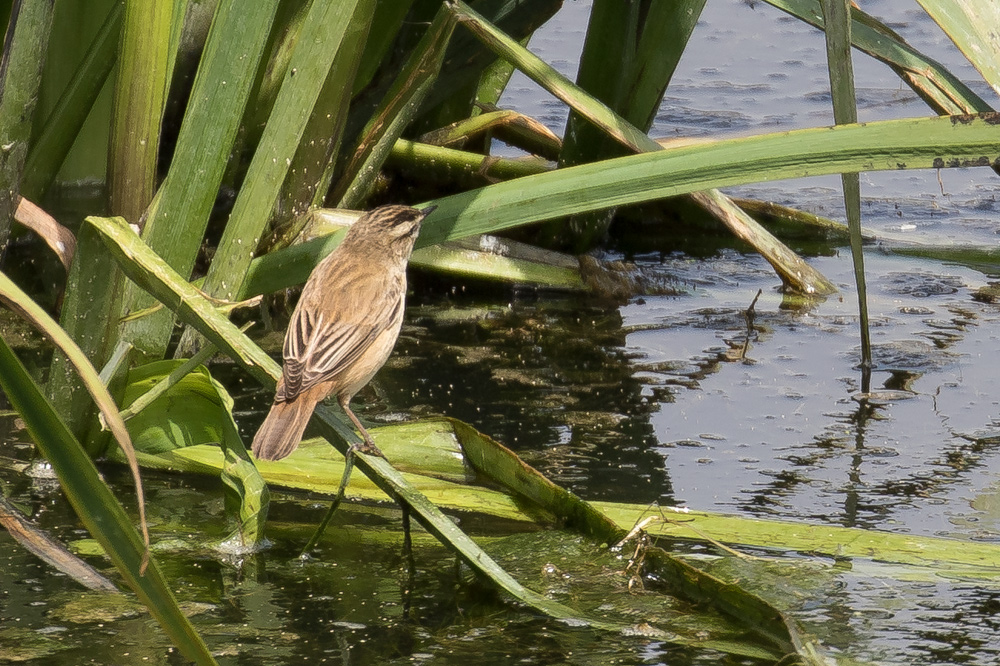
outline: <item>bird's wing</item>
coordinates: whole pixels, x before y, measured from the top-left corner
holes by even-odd
[[[353,316],[345,317],[335,309],[299,307],[290,323],[284,346],[283,385],[277,399],[293,400],[297,395],[330,378],[356,362],[382,332],[395,322],[403,305],[402,299],[386,299],[374,298],[360,307],[369,308],[363,312],[351,312]]]

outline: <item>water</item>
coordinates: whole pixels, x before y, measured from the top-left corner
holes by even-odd
[[[894,393],[888,403],[868,410],[852,398],[859,391],[857,312],[848,250],[832,248],[808,260],[838,285],[841,293],[807,307],[789,302],[777,291],[778,279],[762,259],[727,248],[683,256],[664,244],[630,256],[647,274],[677,287],[678,295],[648,296],[617,306],[594,300],[521,290],[441,289],[437,279],[419,276],[397,353],[356,406],[369,418],[387,420],[443,414],[462,419],[515,449],[550,478],[588,499],[690,506],[753,516],[989,541],[1000,537],[1000,479],[996,473],[1000,420],[994,360],[1000,307],[971,299],[994,276],[962,266],[902,257],[870,248],[866,258],[876,363],[872,389]],[[416,537],[417,579],[407,585],[396,510],[344,508],[312,561],[299,562],[298,553],[324,506],[297,494],[279,494],[270,514],[271,551],[242,562],[224,559],[209,547],[226,535],[220,489],[216,481],[154,474],[147,478],[153,525],[171,538],[167,573],[182,600],[197,604],[195,622],[225,663],[538,663],[711,664],[720,659],[637,638],[616,637],[544,621],[503,604],[454,568],[448,555],[428,538]],[[939,579],[899,580],[896,570],[858,559],[848,567],[788,556],[780,565],[719,562],[739,578],[759,580],[807,629],[852,656],[888,664],[997,663],[999,592],[991,585]],[[710,136],[778,131],[831,123],[822,34],[764,4],[710,1],[656,121],[653,135]],[[97,603],[0,535],[0,648],[40,646],[32,663],[175,663],[153,621],[126,607],[97,619],[74,614],[72,602]],[[995,175],[982,170],[862,174],[864,224],[879,234],[926,243],[996,244]],[[856,54],[861,120],[928,115],[926,108],[882,65]],[[56,487],[5,470],[0,476],[4,493],[65,542],[84,538]],[[973,83],[977,76],[913,2],[863,3],[911,41]],[[736,192],[840,218],[839,178],[748,185]],[[565,48],[581,44],[589,2],[567,2],[558,20],[532,39],[533,50],[571,77],[579,54]],[[250,437],[271,397],[223,365],[212,370],[232,388],[243,435]],[[567,116],[562,106],[519,76],[504,103],[537,117],[559,132]],[[103,470],[128,500],[128,478],[111,466]],[[495,537],[499,526],[466,517],[464,526]],[[761,290],[746,355],[746,309]],[[25,448],[8,446],[11,456],[26,457]],[[995,102],[985,85],[972,86]]]
[[[760,258],[725,251],[703,260],[652,254],[635,257],[644,270],[675,279],[688,295],[646,297],[599,316],[576,304],[560,315],[549,303],[510,303],[529,323],[519,330],[534,354],[518,358],[519,385],[528,397],[518,414],[481,414],[495,405],[480,391],[446,403],[417,399],[409,404],[428,411],[457,409],[464,418],[520,449],[552,478],[589,498],[681,504],[743,514],[993,542],[1000,538],[996,446],[1000,423],[994,356],[997,343],[998,306],[974,301],[971,294],[996,276],[960,266],[909,259],[870,249],[866,258],[875,361],[873,388],[909,392],[870,413],[851,397],[859,390],[857,312],[849,250],[809,260],[837,284],[842,293],[812,308],[785,308],[771,269]],[[822,34],[762,3],[709,2],[655,122],[653,136],[712,136],[771,132],[832,123]],[[810,611],[827,640],[855,655],[882,663],[993,663],[997,660],[996,593],[963,583],[900,584],[888,578],[841,574],[835,599]],[[987,170],[861,174],[864,224],[881,236],[903,241],[995,247],[999,225],[995,210],[996,176]],[[915,46],[943,62],[992,104],[995,96],[914,3],[871,2],[861,7],[883,18]],[[879,62],[855,54],[860,121],[929,115],[926,107]],[[733,192],[843,218],[839,177],[746,186]],[[558,34],[535,36],[531,48],[570,77],[577,62],[562,49],[561,34],[580,36],[585,28],[587,2],[566,4]],[[521,77],[512,82],[512,103],[560,130],[566,120],[562,108]],[[743,312],[761,289],[747,360],[732,360],[747,336]],[[572,329],[589,321],[603,343],[578,349]],[[497,327],[487,324],[465,338],[466,351],[491,344]],[[415,314],[412,332],[425,345],[441,336],[441,325],[426,331]],[[571,329],[556,341],[546,341],[548,327]],[[501,371],[485,379],[511,390]],[[827,632],[841,622],[847,629],[838,639]]]

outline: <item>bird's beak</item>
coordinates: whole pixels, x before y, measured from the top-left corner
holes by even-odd
[[[433,205],[425,208],[419,210],[425,218],[427,216],[439,207],[435,205]]]

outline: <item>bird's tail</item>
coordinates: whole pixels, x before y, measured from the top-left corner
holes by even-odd
[[[255,435],[252,446],[254,456],[260,460],[279,460],[286,457],[298,446],[315,406],[315,402],[300,396],[292,401],[275,402],[263,423]]]

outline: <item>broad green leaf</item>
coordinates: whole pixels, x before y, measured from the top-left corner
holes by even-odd
[[[240,439],[233,425],[230,435],[224,438],[222,448],[224,460],[220,476],[226,488],[227,514],[235,519],[236,525],[233,531],[218,547],[233,554],[241,555],[257,551],[265,542],[264,533],[269,506],[270,492],[266,482],[251,459]]]
[[[14,4],[3,50],[3,65],[0,69],[0,83],[2,90],[0,97],[0,144],[3,148],[4,157],[0,165],[0,247],[7,248],[13,216],[19,202],[20,188],[29,142],[32,135],[35,111],[52,21],[53,2],[31,2]]]
[[[376,443],[390,461],[434,500],[438,490],[473,481],[476,475],[465,462],[450,422],[443,419],[430,419],[418,422],[374,427],[370,430]],[[282,487],[316,493],[333,494],[336,490],[344,468],[344,457],[321,437],[303,439],[299,447],[287,458],[280,461],[257,461],[257,465],[268,482]],[[216,473],[223,463],[223,452],[215,445],[199,445],[141,457],[142,464],[158,469],[204,473]],[[354,475],[350,483],[351,496],[366,500],[381,500],[387,496],[375,484],[362,475]],[[496,514],[514,518],[518,514],[512,502],[500,501],[487,503],[493,504],[492,510],[510,512]],[[477,499],[461,508],[474,511]],[[456,506],[446,500],[445,506]]]
[[[203,365],[184,376],[142,410],[127,420],[126,424],[137,451],[148,453],[158,453],[180,447],[210,443],[240,442],[232,416],[232,400],[225,388],[215,381]],[[130,371],[122,405],[128,407],[171,373],[175,369],[183,364],[183,360],[165,360],[140,365]]]
[[[659,510],[644,506],[593,502],[599,510],[623,527],[634,525],[645,519],[654,518],[644,527],[649,534],[699,542],[709,539],[736,546],[797,551],[807,555],[874,561],[894,565],[888,569],[903,578],[933,580],[939,577],[960,579],[966,577],[1000,583],[1000,547],[995,543],[954,539],[779,520],[768,520],[685,509],[679,512],[669,509]]]
[[[138,225],[143,213],[153,198],[160,141],[160,131],[174,54],[171,49],[174,44],[172,33],[176,3],[172,1],[148,3],[137,0],[126,0],[119,51],[107,183],[111,210]]]
[[[46,119],[41,131],[33,141],[26,165],[21,187],[21,194],[30,199],[40,200],[51,184],[67,156],[103,88],[116,60],[124,6],[123,2],[114,2],[93,42]],[[89,11],[94,11],[92,4]]]
[[[658,199],[688,192],[756,182],[858,171],[990,166],[1000,159],[1000,114],[908,119],[784,132],[715,142],[623,157],[531,176],[435,200],[438,209],[426,219],[416,245],[420,247],[477,233],[488,233],[562,215]]]
[[[773,519],[762,519],[697,510],[602,501],[588,503],[625,531],[641,523],[648,534],[704,543],[709,539],[732,546],[797,551],[804,555],[871,560],[905,568],[895,570],[901,577],[931,580],[937,577],[970,577],[1000,583],[1000,544]],[[556,520],[550,512],[524,502],[507,493],[475,484],[476,474],[463,457],[451,419],[429,419],[415,422],[374,427],[369,430],[378,445],[407,480],[438,505],[451,510],[482,513],[508,521],[532,523]],[[310,493],[334,495],[343,471],[344,459],[322,438],[305,439],[297,450],[281,463],[258,462],[263,477],[269,485]],[[216,476],[225,460],[218,446],[201,445],[150,456],[138,455],[143,467]],[[384,501],[386,494],[365,477],[353,476],[347,488],[347,497],[364,502]]]
[[[1000,40],[997,35],[1000,31],[1000,5],[992,0],[916,0],[946,33],[976,68],[996,93],[1000,95]]]
[[[602,546],[612,547],[629,539],[626,530],[602,514],[592,505],[553,483],[522,461],[511,451],[462,422],[452,421],[467,461],[480,473],[518,496],[536,504],[554,515],[567,527],[582,534]],[[665,582],[674,594],[690,602],[709,605],[743,626],[757,636],[769,641],[781,652],[797,652],[806,663],[820,664],[820,660],[813,661],[802,646],[811,643],[788,618],[761,598],[746,592],[737,586],[726,584],[656,547],[648,546],[643,551],[650,574]]]
[[[219,471],[226,490],[228,514],[236,519],[236,530],[219,546],[235,553],[252,552],[262,543],[269,499],[269,489],[248,456],[232,416],[233,402],[226,389],[212,378],[206,367],[183,360],[165,360],[142,365],[132,370],[124,394],[125,413],[130,413],[139,401],[144,403],[142,409],[129,416],[126,423],[137,450],[146,457],[171,451],[175,449],[211,443],[220,446],[225,455],[225,462]],[[215,353],[214,347],[205,356]]]
[[[125,420],[131,419],[156,400],[164,395],[189,374],[196,371],[209,361],[218,350],[212,345],[208,345],[193,356],[175,365],[163,378],[156,382],[147,390],[130,401],[127,407],[120,412],[120,416]],[[116,357],[120,354],[124,357],[127,353],[130,346],[126,343],[120,343],[116,353]],[[114,358],[108,365],[105,370],[115,362]],[[107,380],[102,372],[102,379]]]

